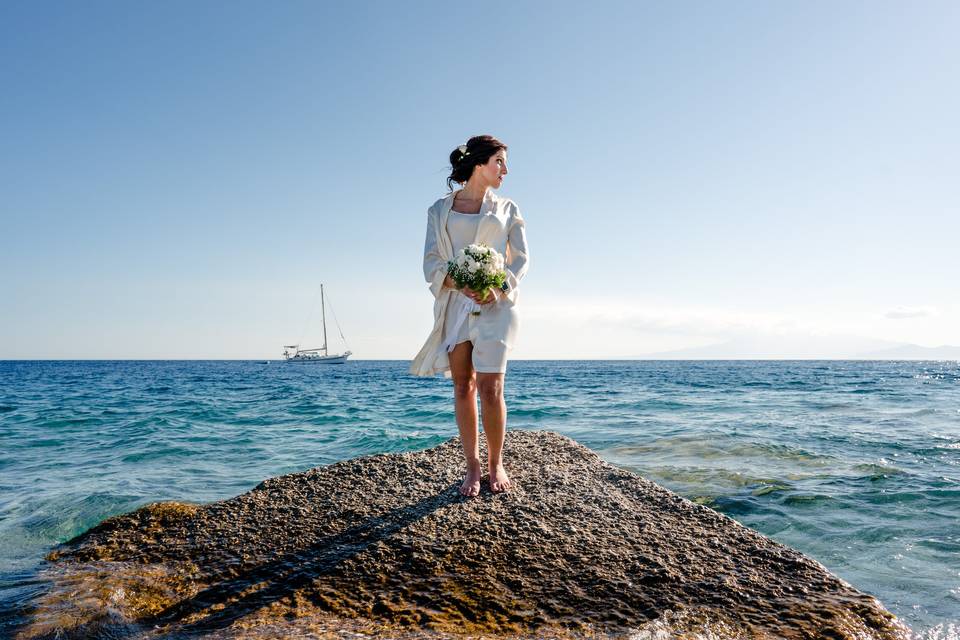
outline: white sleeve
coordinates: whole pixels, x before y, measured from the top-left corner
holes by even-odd
[[[423,270],[425,278],[434,297],[438,297],[442,291],[444,282],[447,272],[447,261],[443,259],[439,252],[436,231],[437,217],[432,210],[428,210],[428,220],[424,247]]]
[[[525,223],[517,208],[514,216],[511,217],[511,224],[508,234],[508,239],[505,259],[506,265],[507,281],[511,295],[517,288],[520,281],[527,272],[529,264],[529,252],[525,229]]]

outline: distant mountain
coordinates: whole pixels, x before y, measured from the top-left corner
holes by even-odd
[[[858,354],[857,359],[898,360],[960,360],[960,346],[943,345],[936,347],[925,347],[913,344],[906,344],[901,346]]]
[[[805,340],[801,342],[789,338],[782,341],[774,339],[752,340],[740,340],[699,347],[643,354],[628,359],[679,360],[712,360],[827,359],[876,360],[960,360],[960,347],[948,345],[936,347],[924,347],[913,344],[901,344],[890,347],[889,342],[872,344],[852,343],[838,344],[831,340]]]
[[[753,350],[744,351],[741,345],[734,342],[725,342],[711,345],[642,354],[635,359],[652,359],[703,360],[718,359],[722,360],[729,359],[763,359],[764,357],[758,354]]]
[[[703,346],[643,354],[630,359],[738,360],[743,359],[753,360],[828,359],[862,359],[861,353],[870,352],[902,346],[893,342],[859,338],[854,336],[817,336],[800,334],[768,335],[758,334],[739,338],[726,342]]]

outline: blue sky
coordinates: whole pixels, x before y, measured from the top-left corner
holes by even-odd
[[[426,208],[445,192],[448,153],[472,134],[491,133],[509,144],[509,174],[499,192],[517,201],[527,221],[532,261],[520,295],[523,323],[515,358],[610,358],[728,343],[732,357],[843,357],[900,343],[960,344],[958,285],[960,102],[960,5],[952,2],[506,3],[5,2],[0,7],[0,358],[276,358],[283,343],[318,339],[316,293],[324,281],[351,348],[359,358],[410,358],[431,328],[431,299],[420,271]]]

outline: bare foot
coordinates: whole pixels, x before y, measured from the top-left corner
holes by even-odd
[[[501,462],[500,464],[489,466],[489,473],[490,487],[492,492],[497,493],[506,491],[512,488],[512,484]]]
[[[478,495],[480,490],[481,471],[479,459],[475,462],[467,462],[467,473],[463,482],[459,490],[460,494],[467,496],[474,496]]]

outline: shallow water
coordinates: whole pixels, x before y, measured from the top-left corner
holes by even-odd
[[[604,457],[722,512],[814,558],[859,589],[873,594],[924,638],[960,638],[960,364],[953,362],[745,361],[631,362],[511,362],[506,387],[510,429],[552,429],[578,440]],[[34,574],[46,550],[108,517],[156,500],[212,501],[243,493],[265,478],[361,455],[428,448],[455,435],[449,380],[408,377],[404,361],[355,361],[342,366],[293,367],[276,362],[0,362],[0,630],[17,617],[16,607],[40,589]]]

